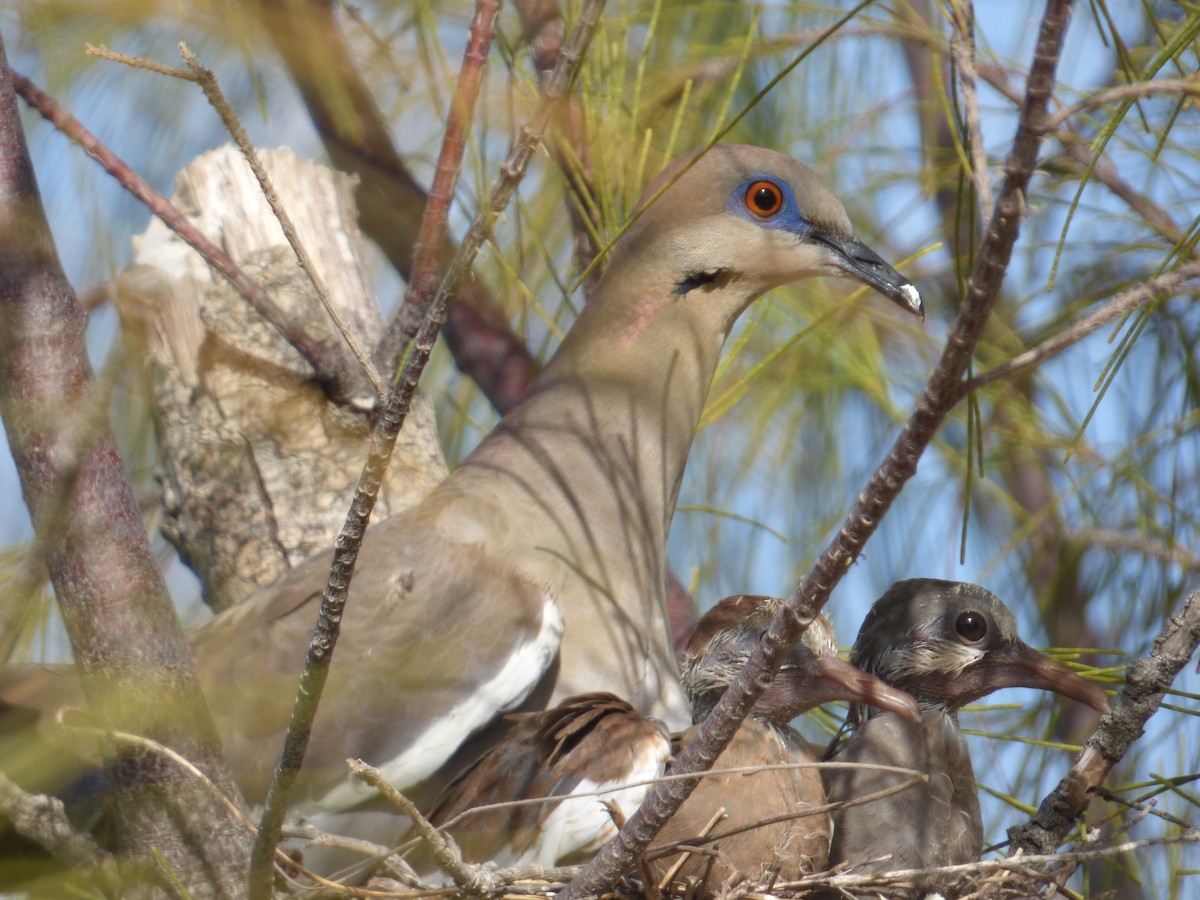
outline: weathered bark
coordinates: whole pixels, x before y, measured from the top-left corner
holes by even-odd
[[[300,355],[191,250],[156,219],[139,241],[135,265],[119,279],[117,300],[127,332],[147,344],[154,411],[159,436],[165,517],[163,530],[204,584],[206,600],[219,611],[254,592],[312,553],[331,546],[342,523],[367,454],[374,411],[334,404],[312,379],[312,370]],[[201,156],[178,175],[175,202],[264,286],[280,306],[314,337],[333,342],[341,339],[285,240],[244,160],[229,146]],[[374,346],[383,326],[362,257],[353,201],[354,180],[280,150],[260,154],[336,309],[362,346]],[[447,474],[429,404],[418,397],[392,460],[380,499],[380,515],[392,515],[421,497]]]

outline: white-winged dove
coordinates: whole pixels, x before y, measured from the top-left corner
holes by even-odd
[[[618,831],[610,805],[627,819],[652,787],[644,782],[663,774],[671,750],[664,728],[610,693],[573,697],[553,709],[519,716],[506,737],[449,786],[429,813],[429,820],[453,835],[468,861],[552,866],[578,862],[593,854]],[[822,616],[809,628],[716,766],[728,767],[816,761],[816,756],[786,725],[796,715],[823,702],[840,699],[871,703],[917,718],[917,705],[908,695],[837,659],[830,623]],[[825,802],[820,776],[814,769],[776,769],[756,775],[707,776],[658,838],[655,845],[695,836],[722,805],[729,815],[716,829],[721,832]],[[783,600],[741,595],[723,600],[701,617],[683,657],[683,679],[696,721],[702,721],[743,666]],[[788,877],[822,866],[829,847],[830,826],[828,813],[765,826],[718,841],[719,857],[700,895],[712,894],[719,886],[780,868]],[[660,877],[678,856],[674,853],[650,863],[649,870]],[[699,856],[685,866],[680,877],[704,872],[708,857]],[[546,802],[470,811],[490,804],[536,800]],[[430,866],[421,853],[415,868],[428,875]],[[695,728],[680,736],[684,745],[692,738]]]
[[[697,882],[688,892],[701,897],[718,895],[741,882],[788,881],[825,868],[833,825],[828,811],[798,816],[805,809],[826,803],[820,773],[814,768],[773,768],[751,774],[706,775],[652,844],[646,872],[659,883],[672,871],[672,879]],[[817,762],[821,753],[788,727],[790,720],[825,701],[847,700],[879,707],[899,717],[918,719],[918,708],[911,696],[838,659],[832,626],[822,614],[807,628],[801,641],[793,647],[777,675],[715,763],[714,768],[764,767]],[[703,721],[744,666],[784,601],[769,597],[741,595],[724,599],[700,620],[683,657],[683,683],[689,695],[696,725],[680,736],[680,750],[693,739]],[[680,841],[704,850],[655,855],[654,848]],[[712,822],[722,808],[725,817]]]
[[[929,781],[882,799],[837,811],[830,863],[850,862],[858,872],[919,869],[977,861],[983,849],[983,829],[972,763],[956,717],[959,708],[1004,687],[1025,687],[1053,691],[1104,712],[1108,710],[1106,691],[1020,641],[1014,616],[994,594],[975,584],[916,578],[894,584],[873,606],[860,629],[850,661],[915,697],[923,710],[919,723],[855,704],[850,711],[851,737],[833,749],[834,761],[908,767],[929,775]],[[903,776],[864,769],[825,771],[830,801],[859,798],[895,785]],[[939,883],[933,878],[917,882],[917,896]]]
[[[616,691],[641,711],[679,725],[688,717],[664,616],[665,543],[683,471],[724,340],[741,312],[757,297],[777,285],[820,274],[848,277],[871,286],[910,312],[924,314],[915,287],[854,237],[844,207],[810,169],[777,152],[749,146],[718,145],[701,157],[676,161],[654,181],[646,195],[679,176],[618,241],[593,297],[525,397],[447,480],[418,505],[370,527],[359,555],[337,649],[301,775],[298,804],[311,810],[342,810],[359,803],[365,793],[346,776],[346,757],[362,757],[400,788],[443,782],[449,757],[506,710],[541,707],[571,695],[601,689]],[[281,743],[330,562],[329,552],[294,567],[276,583],[194,630],[194,658],[228,757],[249,800],[260,800]]]

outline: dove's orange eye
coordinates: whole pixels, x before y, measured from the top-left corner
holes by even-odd
[[[779,186],[770,181],[760,180],[752,183],[748,188],[745,195],[745,205],[748,210],[760,218],[767,218],[778,212],[783,204],[783,193]]]

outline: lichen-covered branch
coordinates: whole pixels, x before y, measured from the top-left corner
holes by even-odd
[[[75,654],[88,703],[106,728],[145,735],[189,758],[229,795],[237,797],[201,694],[191,659],[106,418],[89,415],[95,385],[84,340],[86,317],[65,277],[44,212],[3,47],[0,42],[0,372],[0,410],[24,494]],[[114,794],[124,860],[151,874],[156,870],[155,857],[165,862],[192,896],[236,896],[248,849],[245,834],[203,787],[162,768],[143,750],[105,745],[105,771]],[[125,893],[135,897],[142,888],[129,883]]]
[[[1114,765],[1122,759],[1130,747],[1143,733],[1145,724],[1158,709],[1165,692],[1200,644],[1200,591],[1194,591],[1181,609],[1169,617],[1150,654],[1131,662],[1126,668],[1126,683],[1112,703],[1112,711],[1102,717],[1096,732],[1086,741],[1083,749],[1064,779],[1042,802],[1037,812],[1028,823],[1008,830],[1012,853],[1037,854],[1052,853],[1074,827],[1079,817]]]

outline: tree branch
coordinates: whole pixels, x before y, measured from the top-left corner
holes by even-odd
[[[203,700],[190,656],[105,416],[90,415],[94,382],[84,341],[86,317],[64,275],[45,216],[18,113],[13,82],[0,41],[0,370],[0,410],[36,533],[42,546],[89,704],[106,728],[145,735],[190,759],[230,796],[239,796],[220,755],[218,739]],[[237,895],[247,855],[246,835],[205,789],[172,769],[163,769],[150,752],[104,743],[105,773],[113,789],[125,859],[153,873],[156,853],[193,895]]]
[[[257,4],[264,32],[280,54],[299,91],[333,165],[360,178],[355,195],[362,229],[378,246],[405,281],[411,280],[419,225],[428,196],[412,176],[393,145],[383,115],[359,75],[330,2],[311,0],[302,4]],[[443,334],[459,368],[476,383],[501,414],[513,406],[536,374],[537,365],[522,340],[513,332],[500,305],[479,279],[464,282],[450,311]],[[385,359],[377,347],[374,358],[388,380],[396,367],[397,359]],[[449,239],[442,244],[439,262],[443,273],[456,249]]]
[[[1066,776],[1049,796],[1043,800],[1036,814],[1026,824],[1009,829],[1010,855],[1052,853],[1074,827],[1077,820],[1114,765],[1123,758],[1131,746],[1144,732],[1145,724],[1158,709],[1165,692],[1200,644],[1200,594],[1200,589],[1192,593],[1179,611],[1170,616],[1155,642],[1151,653],[1130,663],[1126,670],[1126,683],[1112,704],[1112,711],[1102,717],[1095,733],[1090,737]]]
[[[1194,260],[1119,295],[1079,319],[1074,323],[1031,349],[963,383],[960,388],[960,398],[987,385],[1038,365],[1106,325],[1126,315],[1131,311],[1151,300],[1172,295],[1188,282],[1200,277],[1200,260]]]

